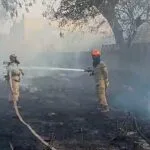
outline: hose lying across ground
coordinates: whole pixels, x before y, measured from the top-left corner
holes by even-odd
[[[9,142],[9,143],[11,150],[14,150],[14,148],[11,142]]]
[[[27,123],[24,121],[20,113],[16,102],[12,103],[14,104],[14,108],[17,116],[21,123],[25,125],[36,138],[44,145],[48,148],[50,149],[48,150],[57,150],[55,148],[50,145],[49,144],[49,143],[43,140],[40,135],[38,135],[34,129]],[[143,139],[149,144],[150,144],[150,142],[148,138],[146,138],[144,134],[140,131],[137,121],[136,117],[133,115],[131,115],[133,119],[134,123],[133,121],[136,130]],[[127,121],[129,116],[127,116],[127,119],[126,117],[125,122]],[[12,145],[10,145],[11,147],[12,149]]]
[[[47,142],[42,139],[40,135],[38,135],[34,129],[27,123],[24,121],[20,113],[18,108],[17,103],[16,101],[13,101],[14,108],[17,116],[21,123],[25,125],[36,138],[45,146],[50,150],[57,150],[53,147]],[[11,75],[10,77],[11,82],[12,80]],[[11,90],[13,91],[12,88]]]
[[[21,123],[25,125],[36,138],[44,145],[48,148],[50,149],[48,150],[57,150],[55,148],[49,145],[49,143],[43,140],[40,135],[38,135],[34,129],[27,123],[24,121],[19,111],[17,104],[17,102],[12,103],[14,104],[14,108],[17,116]]]

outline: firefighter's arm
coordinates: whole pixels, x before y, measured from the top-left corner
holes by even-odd
[[[86,72],[90,73],[90,76],[93,76],[94,74],[94,70],[89,67],[83,71]]]
[[[22,75],[23,77],[24,75],[24,73],[22,69],[19,69]]]
[[[13,93],[12,80],[12,75],[10,70],[8,74],[9,74],[9,82],[11,90],[12,94]]]
[[[104,66],[103,69],[104,77],[105,77],[106,89],[109,85],[108,72],[108,70],[106,66]]]

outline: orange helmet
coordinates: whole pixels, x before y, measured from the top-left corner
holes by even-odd
[[[95,57],[101,56],[101,51],[97,49],[93,49],[91,52],[91,55]]]

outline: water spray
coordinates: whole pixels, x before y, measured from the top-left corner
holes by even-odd
[[[41,66],[19,66],[19,68],[23,69],[23,72],[26,71],[24,72],[28,71],[26,72],[34,71],[38,72],[47,71],[57,71],[55,72],[60,71],[75,72],[92,72],[92,69],[91,68],[83,69],[71,68],[59,67],[55,67]],[[1,72],[2,70],[5,72],[1,73],[4,74],[1,76],[6,77],[7,75],[7,71],[8,63],[10,62],[3,62],[4,67],[5,69],[3,70],[4,69],[0,69]],[[26,76],[26,78],[32,78],[32,76]]]
[[[20,66],[20,68],[22,68],[24,70],[30,71],[35,70],[33,71],[37,70],[50,71],[68,71],[83,72],[89,72],[91,69],[90,68],[86,69],[81,69],[71,68],[57,67],[52,67],[38,66]],[[7,67],[9,62],[5,61],[4,60],[3,64],[5,67],[6,69]]]
[[[40,66],[42,67],[36,66],[31,66],[29,67],[25,66],[23,66],[19,68],[22,68],[24,70],[29,70],[27,71],[33,70],[37,70],[50,71],[72,71],[79,72],[83,72],[86,70],[82,69],[68,68],[66,68],[60,67],[62,68],[58,67],[50,67]]]

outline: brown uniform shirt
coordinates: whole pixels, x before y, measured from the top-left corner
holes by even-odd
[[[108,70],[104,62],[100,62],[100,64],[99,64],[95,67],[93,71],[94,71],[94,77],[96,84],[98,84],[100,80],[108,80]]]

